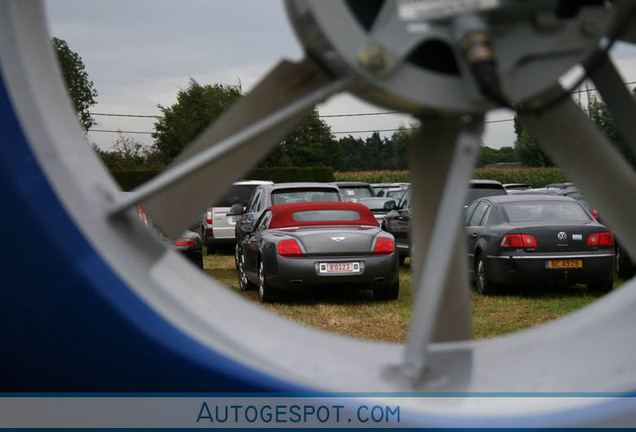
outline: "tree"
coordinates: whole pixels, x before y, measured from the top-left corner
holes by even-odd
[[[594,96],[589,94],[588,99],[588,113],[590,117],[601,131],[618,149],[632,166],[636,167],[636,156],[632,151],[629,145],[622,134],[618,129],[613,118],[610,113],[606,104]],[[636,87],[631,91],[636,94]]]
[[[399,170],[403,170],[408,169],[408,150],[409,142],[415,138],[415,137],[421,130],[420,124],[417,122],[413,122],[407,127],[401,125],[396,132],[393,133],[391,140],[393,144],[396,161],[396,168]]]
[[[155,146],[165,164],[169,163],[182,151],[185,146],[197,136],[211,123],[241,97],[242,91],[240,84],[236,85],[224,85],[220,84],[208,85],[201,85],[195,80],[191,78],[188,87],[184,90],[180,90],[177,95],[177,102],[170,107],[158,106],[163,113],[163,117],[154,124],[155,130],[151,137],[155,138]]]
[[[283,166],[308,167],[324,166],[339,170],[343,168],[343,161],[341,148],[332,136],[330,126],[320,119],[317,109],[313,109],[311,113],[287,136],[280,146],[272,151],[265,160],[258,165],[262,167]]]
[[[517,137],[515,144],[515,148],[519,161],[523,163],[524,165],[532,167],[550,167],[554,165],[547,155],[539,147],[535,140],[530,135],[526,128],[515,114],[514,121],[514,126]]]
[[[101,150],[95,144],[93,147],[96,152],[108,169],[112,171],[149,169],[162,169],[163,165],[156,149],[145,146],[137,142],[131,137],[125,136],[119,131],[119,135],[113,146],[113,149],[109,151]]]
[[[90,115],[89,108],[97,103],[96,98],[98,95],[93,82],[89,80],[84,64],[80,56],[69,48],[68,45],[64,40],[53,37],[52,42],[63,77],[66,89],[72,101],[78,116],[81,125],[87,130],[96,123],[93,117]]]

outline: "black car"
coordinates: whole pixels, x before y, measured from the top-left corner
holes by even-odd
[[[410,254],[410,241],[409,234],[412,215],[411,205],[412,195],[412,189],[408,189],[395,206],[392,202],[388,202],[385,208],[388,212],[381,223],[382,229],[394,235],[400,259],[400,263],[403,264],[405,260]],[[471,180],[469,183],[469,189],[465,205],[480,197],[499,195],[506,195],[507,193],[503,186],[500,182],[492,180]]]
[[[399,293],[398,262],[393,236],[381,230],[369,209],[362,204],[346,202],[309,202],[275,205],[267,208],[255,224],[245,221],[239,222],[246,234],[240,245],[238,260],[238,271],[239,285],[242,290],[258,287],[260,300],[266,302],[278,300],[282,292],[313,287],[329,287],[365,289],[371,289],[377,299],[388,300],[397,298]]]
[[[577,201],[569,197],[534,195],[487,196],[470,204],[465,213],[466,234],[468,241],[468,260],[477,291],[483,294],[493,294],[505,285],[533,285],[550,282],[587,284],[589,289],[606,292],[612,289],[614,269],[614,241],[611,232],[592,217],[590,213]]]

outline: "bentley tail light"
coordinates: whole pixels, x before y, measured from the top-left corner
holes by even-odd
[[[589,235],[587,241],[587,246],[610,246],[614,245],[614,241],[613,236],[610,232],[603,232],[599,233],[594,233]]]
[[[533,248],[538,246],[538,243],[533,235],[525,234],[506,234],[502,239],[500,243],[500,248]]]
[[[384,237],[379,237],[376,242],[374,250],[374,255],[388,255],[394,252],[394,243],[392,239]]]
[[[278,243],[278,251],[280,256],[287,257],[301,257],[303,254],[301,249],[299,245],[296,240],[292,239],[286,239],[288,240],[283,240]]]

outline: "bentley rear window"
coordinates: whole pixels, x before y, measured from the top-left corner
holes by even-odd
[[[293,213],[293,220],[300,222],[313,222],[336,221],[347,221],[351,222],[360,220],[360,216],[357,211],[347,210],[315,210],[313,211],[301,211]]]

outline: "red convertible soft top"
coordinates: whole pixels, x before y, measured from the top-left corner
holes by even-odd
[[[348,225],[379,226],[372,212],[365,206],[361,204],[348,202],[306,202],[304,203],[291,203],[274,205],[268,208],[272,213],[272,218],[269,225],[269,229],[303,226],[334,225]]]

